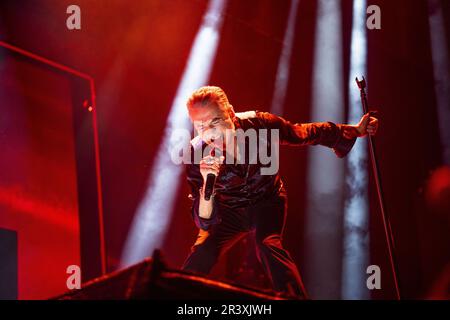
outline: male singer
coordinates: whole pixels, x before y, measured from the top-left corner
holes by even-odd
[[[241,146],[236,140],[236,130],[276,131],[279,139],[275,143],[294,146],[315,145],[319,144],[333,149],[336,155],[342,159],[351,149],[357,137],[362,137],[367,134],[374,135],[378,127],[378,120],[368,114],[364,115],[358,125],[336,124],[329,122],[319,123],[293,124],[278,116],[265,112],[253,111],[242,113],[235,113],[224,92],[220,87],[206,86],[194,91],[187,102],[189,116],[198,134],[191,142],[193,152],[208,146],[223,152],[221,156],[206,154],[199,163],[187,164],[187,179],[191,189],[193,202],[191,214],[199,230],[197,239],[183,266],[184,270],[208,274],[220,255],[250,231],[254,231],[258,258],[272,283],[274,290],[300,297],[306,297],[306,293],[298,270],[290,255],[282,246],[282,236],[287,210],[287,195],[278,172],[270,175],[261,174],[262,162],[250,163],[240,156],[239,148],[249,147],[248,138]],[[209,200],[205,199],[205,184],[209,173],[215,174],[214,191]]]

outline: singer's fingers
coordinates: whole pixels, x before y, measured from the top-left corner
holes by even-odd
[[[370,116],[377,116],[379,112],[377,111],[379,110],[372,110],[370,111],[369,112]]]
[[[225,156],[221,156],[219,157],[213,157],[212,159],[212,163],[218,164],[219,165],[223,163],[224,157]]]
[[[210,156],[207,156],[203,158],[200,162],[200,164],[211,164],[215,163],[215,162],[214,158]]]
[[[210,173],[215,174],[213,175],[218,176],[219,172],[219,169],[215,168],[208,168],[204,170],[204,175],[206,175]]]
[[[200,164],[200,168],[206,168],[219,167],[219,164],[214,162],[215,163],[201,162]]]
[[[224,161],[224,156],[219,157],[207,156],[200,161],[200,164],[204,163],[211,164],[222,164]]]
[[[219,170],[220,168],[220,164],[216,163],[211,164],[207,163],[201,163],[200,165],[200,169],[203,170]]]
[[[368,121],[369,123],[370,117],[369,113],[366,113],[366,115],[365,113],[361,119],[361,124],[366,125],[367,125]]]
[[[212,173],[216,175],[217,177],[219,175],[220,169],[218,168],[213,168],[212,171]]]
[[[360,121],[356,127],[358,132],[355,137],[359,137],[364,135],[368,124],[370,119],[369,113],[365,113],[367,114],[364,114],[360,120]]]
[[[375,132],[378,128],[378,123],[372,123],[367,126],[367,130],[375,130]]]
[[[368,126],[367,129],[367,133],[371,135],[375,135],[377,131],[377,127],[375,126]]]
[[[211,163],[210,168],[211,168],[215,170],[218,170],[220,168],[220,164],[216,163],[212,164]]]

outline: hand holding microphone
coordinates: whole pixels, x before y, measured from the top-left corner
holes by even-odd
[[[200,162],[200,171],[202,175],[204,183],[203,187],[204,195],[204,200],[209,201],[213,192],[214,188],[215,180],[219,172],[221,166],[224,160],[224,156],[218,157],[213,156],[211,151],[211,154],[203,158]]]

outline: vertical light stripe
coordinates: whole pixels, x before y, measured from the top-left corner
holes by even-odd
[[[346,177],[347,191],[344,212],[344,234],[342,272],[342,299],[370,299],[370,293],[366,286],[367,275],[366,270],[369,261],[368,196],[367,139],[358,139],[347,158],[347,172]],[[355,81],[356,76],[360,79],[366,72],[367,47],[366,34],[366,0],[353,0],[353,19],[351,41],[350,69],[348,86],[349,98],[349,114],[348,123],[358,123],[363,113],[360,99],[359,90]]]
[[[344,162],[336,157],[330,149],[323,147],[310,147],[308,157],[307,180],[308,184],[306,225],[305,236],[306,263],[305,268],[305,284],[312,299],[336,299],[340,297],[340,281],[341,257],[340,246],[341,240]],[[342,123],[344,115],[344,91],[342,57],[341,13],[340,2],[333,0],[319,0],[315,42],[313,75],[312,114],[311,121],[332,121],[338,123]]]
[[[173,139],[174,129],[185,129],[190,130],[191,126],[186,108],[186,100],[192,92],[201,86],[207,84],[213,65],[219,41],[224,12],[227,0],[211,0],[201,26],[194,41],[182,79],[180,83],[169,114],[164,135],[155,159],[155,164],[151,172],[147,191],[143,198],[137,211],[122,254],[121,265],[123,267],[137,262],[152,254],[153,250],[160,247],[167,231],[173,209],[175,196],[180,182],[180,177],[183,169],[181,165],[176,165],[171,161],[170,150],[174,143]]]
[[[283,43],[276,76],[274,92],[271,108],[271,113],[282,116],[283,112],[285,99],[289,78],[290,63],[295,35],[295,29],[299,0],[291,0],[291,4]]]
[[[437,0],[428,0],[431,49],[432,55],[434,79],[434,84],[437,106],[437,110],[440,132],[440,138],[442,149],[443,163],[450,166],[450,130],[448,127],[450,123],[450,69],[446,39],[445,23],[441,1]]]

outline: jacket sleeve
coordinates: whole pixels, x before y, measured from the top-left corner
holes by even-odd
[[[262,122],[263,126],[268,129],[278,129],[279,131],[280,144],[285,145],[299,146],[310,145],[322,145],[331,148],[339,158],[345,157],[352,148],[357,138],[348,139],[343,136],[343,124],[334,124],[333,122],[301,123],[297,123],[293,124],[281,117],[265,112],[258,112],[258,116]]]
[[[210,219],[200,218],[199,213],[200,193],[199,191],[203,184],[203,178],[200,172],[199,165],[191,163],[186,165],[186,170],[187,180],[190,187],[190,192],[189,197],[192,201],[191,212],[192,217],[197,227],[204,230],[208,230],[211,226],[219,222],[217,211],[217,205],[214,199],[212,198],[213,203],[213,207]]]

